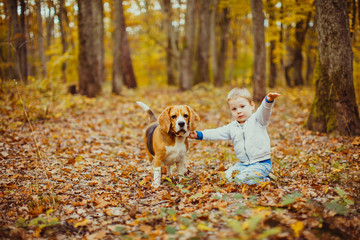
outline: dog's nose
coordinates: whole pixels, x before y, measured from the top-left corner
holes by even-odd
[[[178,122],[178,124],[180,127],[184,127],[185,123],[186,122],[180,121],[182,122]]]

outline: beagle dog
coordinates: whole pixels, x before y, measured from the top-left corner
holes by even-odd
[[[177,166],[177,171],[179,175],[183,175],[186,171],[185,162],[185,156],[188,149],[188,142],[187,137],[189,136],[190,132],[195,130],[200,120],[199,116],[191,107],[184,105],[179,105],[167,107],[159,116],[158,120],[152,110],[144,103],[137,101],[136,103],[145,111],[148,113],[151,123],[147,128],[144,137],[146,148],[150,161],[153,162],[153,173],[154,178],[152,186],[155,188],[159,188],[161,181],[161,164],[165,165],[167,170],[167,174],[171,175],[171,166],[175,163]]]

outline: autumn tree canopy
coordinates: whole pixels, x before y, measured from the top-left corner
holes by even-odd
[[[196,2],[193,7],[190,1],[152,1],[122,1],[126,31],[135,77],[139,86],[156,85],[162,86],[170,83],[181,86],[181,74],[187,74],[181,70],[185,65],[180,61],[190,54],[192,85],[204,81],[219,86],[226,84],[252,86],[253,73],[257,66],[253,66],[253,17],[250,1],[225,1],[219,0]],[[1,77],[3,80],[15,78],[19,79],[27,70],[29,77],[50,77],[54,80],[61,79],[69,84],[77,82],[79,43],[78,30],[82,28],[78,20],[79,10],[78,1],[8,1],[1,3],[2,43]],[[263,17],[266,52],[267,64],[264,79],[268,86],[276,68],[278,76],[272,86],[295,86],[310,85],[314,83],[312,76],[317,52],[315,9],[314,1],[283,1],[269,0],[263,2]],[[117,15],[115,2],[105,0],[97,15],[104,23],[104,40],[103,44],[104,57],[97,59],[104,62],[104,80],[111,81],[112,77],[114,56],[113,51],[118,41],[114,36],[118,30],[115,19]],[[348,1],[347,8],[354,60],[354,80],[359,79],[359,57],[358,40],[359,24],[358,1]],[[21,56],[25,54],[25,48],[29,49],[24,60]],[[187,11],[192,11],[186,21]],[[102,38],[98,33],[96,39]]]

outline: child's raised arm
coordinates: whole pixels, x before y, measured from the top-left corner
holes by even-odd
[[[271,102],[277,98],[277,97],[281,95],[278,93],[268,93],[266,98],[267,98],[268,101]]]
[[[255,114],[256,114],[256,118],[260,123],[261,125],[266,126],[270,123],[269,122],[271,114],[271,110],[273,105],[273,101],[281,94],[278,93],[268,93],[260,106],[257,110]]]

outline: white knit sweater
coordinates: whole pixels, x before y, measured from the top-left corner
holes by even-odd
[[[270,144],[270,139],[267,132],[267,127],[269,124],[273,102],[269,102],[264,99],[256,112],[249,117],[243,125],[240,125],[236,120],[222,127],[202,131],[197,135],[203,136],[202,140],[232,140],[236,156],[240,162],[246,165],[270,159],[270,153],[271,149]]]

